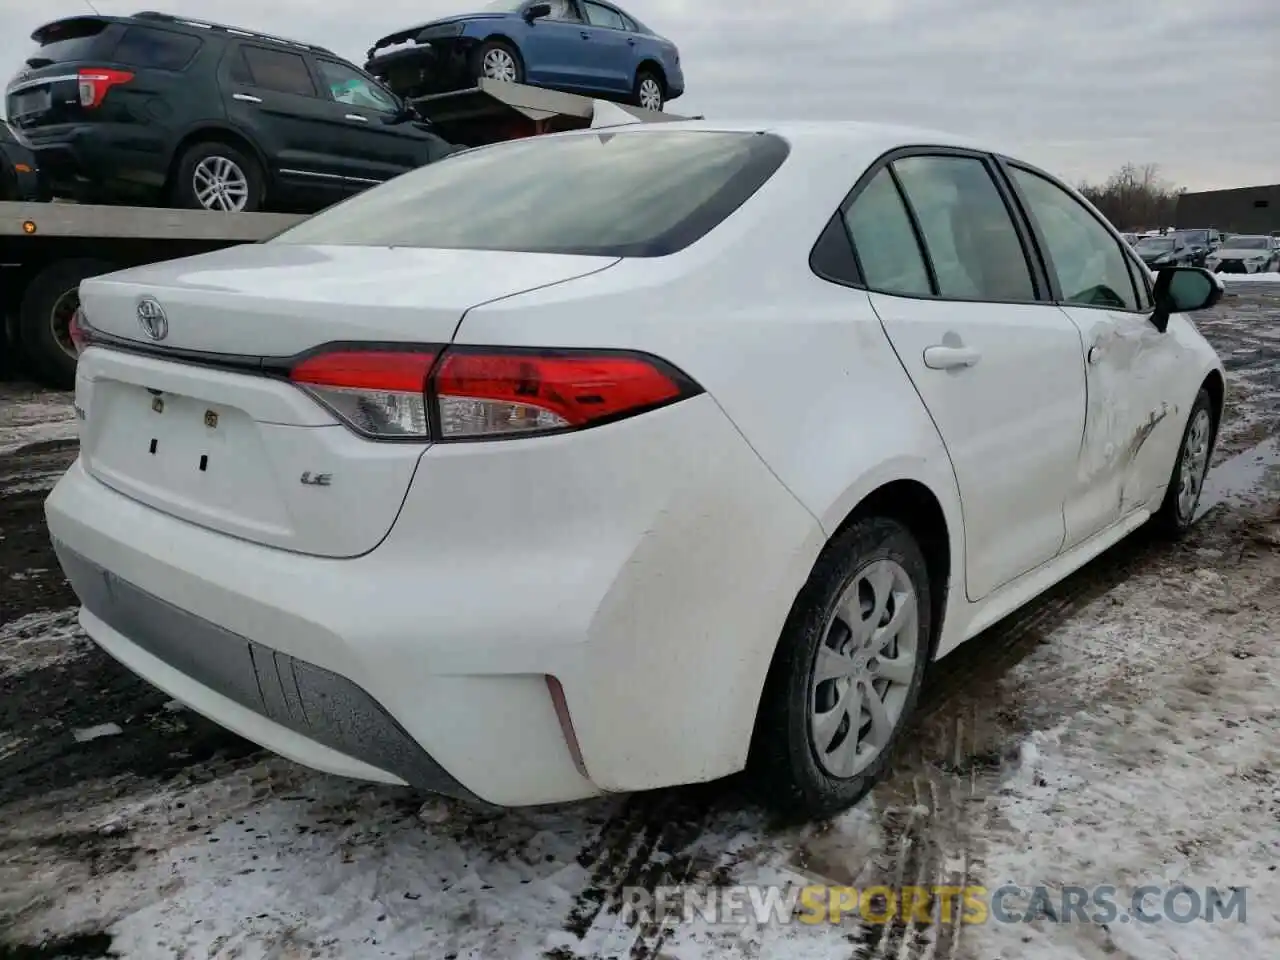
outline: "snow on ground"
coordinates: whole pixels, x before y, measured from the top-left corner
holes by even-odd
[[[1240,283],[1280,283],[1280,272],[1266,272],[1262,273],[1221,275],[1228,286]]]
[[[1141,960],[1220,957],[1280,957],[1280,655],[1275,624],[1280,617],[1280,525],[1274,524],[1255,541],[1224,544],[1186,578],[1155,572],[1126,580],[1015,669],[1007,681],[1026,690],[1069,687],[1078,710],[1030,736],[1026,763],[1003,779],[996,802],[988,806],[984,882],[991,889],[1009,882],[1023,888],[1114,885],[1122,890],[1115,901],[1125,909],[1138,886],[1209,888],[1246,887],[1246,922],[1146,924],[1119,918],[1109,924],[995,924],[978,927],[971,944],[982,960],[1098,960],[1118,956]],[[1246,566],[1229,554],[1252,551],[1259,563]],[[1147,900],[1158,909],[1162,895]]]
[[[6,391],[0,406],[0,455],[14,452],[26,446],[47,441],[64,441],[76,438],[76,419],[71,405],[72,395],[67,394],[30,390],[26,391]]]
[[[0,676],[8,676],[27,671],[41,669],[82,656],[91,649],[91,642],[77,624],[78,608],[69,608],[55,611],[38,611],[0,625]],[[12,572],[10,578],[26,579],[31,573]]]

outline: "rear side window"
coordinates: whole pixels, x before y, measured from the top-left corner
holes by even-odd
[[[1026,257],[1014,223],[986,165],[978,158],[954,156],[910,156],[892,164],[919,224],[937,280],[939,295],[945,298],[1002,302],[1035,301],[1036,292]]]
[[[676,252],[706,235],[739,207],[775,173],[790,151],[785,141],[775,135],[728,132],[643,130],[527,139],[463,152],[402,176],[322,212],[278,236],[273,242],[293,244],[381,246],[517,251],[629,257],[656,257]]]
[[[109,24],[102,20],[91,18],[81,18],[57,22],[46,27],[42,32],[40,48],[28,55],[26,62],[29,67],[36,68],[61,63],[91,59],[96,42]]]
[[[919,296],[929,296],[932,292],[928,270],[907,212],[889,170],[885,168],[879,171],[858,194],[845,216],[845,221],[867,285],[872,290],[892,294]]]
[[[197,37],[141,26],[130,26],[124,33],[111,58],[117,62],[133,66],[173,71],[180,71],[190,63],[201,46],[201,41]]]
[[[301,55],[259,47],[245,46],[241,50],[248,76],[253,86],[265,90],[309,96],[319,96],[313,81],[305,60]]]

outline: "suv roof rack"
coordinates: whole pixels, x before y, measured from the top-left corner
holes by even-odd
[[[260,40],[303,49],[313,52],[337,57],[330,50],[318,46],[232,26],[154,11],[142,11],[133,15],[134,19],[148,20],[166,22],[224,33],[244,38]]]

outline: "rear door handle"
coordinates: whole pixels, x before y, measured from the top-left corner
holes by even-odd
[[[258,97],[246,94],[238,93],[233,94],[233,99],[243,102],[254,103],[263,103],[262,99]]]
[[[580,34],[583,39],[590,39],[590,34],[586,31],[581,31]]]
[[[923,355],[924,362],[927,368],[941,370],[972,367],[977,364],[980,358],[980,353],[972,348],[957,346],[934,345],[926,348]]]
[[[353,121],[365,123],[369,122],[367,118],[361,115],[353,114],[347,114],[344,118]]]

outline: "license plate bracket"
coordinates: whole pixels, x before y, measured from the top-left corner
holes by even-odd
[[[46,112],[51,108],[52,102],[51,92],[47,89],[38,89],[17,93],[13,99],[13,115],[15,119],[34,114]]]

